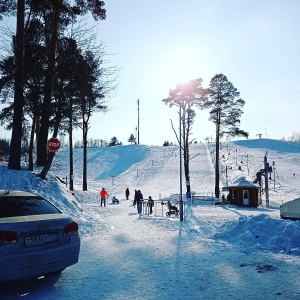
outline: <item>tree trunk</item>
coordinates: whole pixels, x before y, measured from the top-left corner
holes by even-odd
[[[58,38],[58,28],[60,13],[60,4],[62,0],[57,0],[53,2],[55,2],[53,16],[53,26],[50,28],[52,29],[51,36],[49,39],[50,41],[48,57],[48,67],[46,73],[44,93],[44,99],[42,107],[42,115],[40,131],[39,137],[37,145],[37,166],[45,166],[47,162],[47,145],[49,125],[49,121],[52,95],[53,87],[55,72],[55,59],[56,49]]]
[[[70,156],[69,161],[70,166],[69,173],[70,179],[69,177],[70,184],[69,188],[72,192],[74,190],[74,186],[73,169],[73,149],[72,134],[72,130],[70,134],[69,132],[69,152]]]
[[[38,115],[34,114],[32,122],[30,138],[29,153],[29,170],[32,171],[33,171],[33,157],[34,141],[35,127],[37,116]]]
[[[220,197],[220,192],[219,183],[220,179],[219,172],[219,138],[220,140],[219,134],[220,128],[220,124],[221,123],[217,122],[216,127],[216,144],[215,169],[215,197],[218,198]]]
[[[24,24],[25,2],[24,0],[18,0],[17,7],[17,29],[16,36],[15,59],[15,63],[16,67],[15,72],[15,83],[14,104],[14,108],[13,125],[11,141],[10,146],[10,152],[8,168],[12,169],[21,170],[21,151],[22,129],[23,112],[24,100],[23,90],[24,82]]]
[[[53,159],[55,155],[55,152],[49,152],[49,153],[46,165],[44,167],[40,175],[41,178],[45,180],[47,174],[50,169]]]
[[[53,159],[55,155],[55,152],[49,152],[48,157],[46,164],[43,169],[40,175],[42,179],[45,179],[48,172],[49,171],[52,164]],[[61,120],[57,117],[56,116],[56,121],[54,125],[53,137],[55,137],[56,138],[58,134],[59,124]]]
[[[87,191],[87,139],[88,127],[88,123],[84,121],[83,122],[83,191]]]
[[[69,167],[70,184],[69,188],[72,192],[74,189],[73,181],[74,183],[73,174],[73,143],[72,134],[73,130],[72,113],[72,109],[73,105],[72,96],[70,99],[70,104],[69,127],[69,155],[70,153],[69,162],[70,166]]]
[[[184,169],[186,184],[186,193],[191,193],[191,189],[189,171],[189,112],[186,121],[186,109],[183,109],[183,114],[182,123],[183,133],[182,131],[183,141],[183,148],[184,162]]]
[[[36,135],[36,143],[37,143],[39,139],[40,127],[40,116],[38,115],[36,115],[35,131]]]
[[[191,193],[190,177],[189,174],[189,151],[188,138],[186,135],[186,139],[184,141],[184,168],[186,184],[186,191],[187,193]]]
[[[187,193],[191,193],[190,177],[189,176],[189,166],[185,164],[184,167],[185,171],[186,187],[186,191]]]

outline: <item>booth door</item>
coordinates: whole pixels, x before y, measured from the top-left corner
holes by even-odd
[[[249,194],[248,190],[243,190],[243,205],[245,206],[249,206]]]

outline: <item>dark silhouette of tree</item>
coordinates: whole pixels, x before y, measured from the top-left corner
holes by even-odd
[[[95,34],[91,34],[91,30],[87,29],[80,22],[76,28],[73,27],[71,35],[80,47],[82,58],[78,60],[78,66],[76,66],[75,79],[75,86],[78,90],[72,98],[74,109],[73,120],[77,119],[76,125],[81,128],[83,140],[82,139],[83,157],[83,190],[87,190],[87,158],[88,136],[88,131],[90,127],[90,118],[94,112],[106,112],[108,109],[106,104],[110,96],[112,95],[116,88],[118,83],[118,70],[116,66],[112,66],[107,58],[107,55],[105,51],[105,46],[102,42],[99,44],[95,42],[97,38]],[[102,140],[98,140],[98,146],[107,145],[107,142]]]
[[[288,141],[293,142],[300,142],[300,136],[299,132],[293,132],[291,136],[289,138],[288,136]]]
[[[122,143],[118,141],[117,137],[113,136],[115,137],[112,137],[108,145],[109,146],[113,146],[122,145]]]
[[[41,122],[37,144],[37,164],[41,166],[46,165],[47,159],[47,150],[46,146],[50,122],[50,115],[53,87],[55,75],[56,51],[57,43],[61,34],[68,25],[75,22],[78,16],[82,16],[90,11],[95,20],[104,20],[106,17],[106,10],[104,9],[105,1],[95,0],[85,0],[72,2],[67,0],[33,0],[27,2],[28,16],[37,17],[43,22],[45,51],[47,58],[47,62],[45,70],[44,91]],[[25,0],[14,1],[10,0],[5,1],[0,0],[0,19],[3,15],[8,16],[14,15],[17,11],[17,28],[15,53],[16,65],[15,89],[13,122],[9,168],[20,169],[20,161],[22,132],[23,108],[24,104],[23,92],[24,76],[24,62],[23,58],[24,48],[24,27],[25,5]]]
[[[40,22],[36,18],[27,23],[25,34],[24,55],[24,74],[23,97],[24,102],[21,121],[23,125],[22,128],[22,139],[30,135],[30,145],[28,150],[29,154],[29,170],[33,170],[33,158],[32,153],[33,149],[35,128],[40,112],[41,97],[43,88],[44,74],[43,70],[45,49],[40,43],[41,29]],[[12,55],[9,55],[0,61],[0,71],[1,75],[0,84],[0,97],[8,106],[2,109],[0,116],[2,126],[5,125],[7,130],[11,130],[13,127],[14,105],[13,94],[15,79],[15,62]],[[24,127],[28,122],[28,115],[32,120],[31,127],[31,131]]]
[[[84,56],[84,60],[81,62],[83,67],[77,70],[80,70],[81,82],[80,89],[78,97],[80,103],[81,121],[81,125],[83,136],[83,190],[87,190],[87,140],[89,125],[89,121],[91,116],[93,112],[102,111],[106,111],[108,106],[104,105],[105,96],[104,87],[101,81],[101,60],[96,58],[91,52],[86,52]]]
[[[25,32],[24,57],[24,82],[23,89],[24,103],[22,115],[22,139],[30,135],[30,143],[28,151],[29,159],[29,170],[33,171],[33,156],[32,154],[34,146],[34,133],[38,138],[39,123],[41,111],[41,100],[43,92],[45,73],[44,74],[45,58],[45,49],[41,40],[42,34],[42,24],[35,18],[28,20]],[[0,60],[0,72],[2,76],[0,80],[0,96],[2,99],[8,106],[2,109],[0,117],[1,121],[1,124],[6,124],[6,129],[10,129],[13,128],[14,103],[11,90],[13,89],[14,83],[14,61],[13,56],[9,56]],[[29,123],[28,118],[29,116],[32,120],[31,125],[31,130],[24,126]]]
[[[1,110],[0,118],[1,126],[4,126],[5,129],[9,131],[13,128],[13,117],[14,113],[13,111],[14,85],[15,81],[14,74],[15,67],[13,55],[0,60],[0,75],[1,73],[0,82],[0,96],[1,102],[8,105]]]
[[[163,144],[163,146],[173,146],[173,143],[168,141],[165,141]]]
[[[17,14],[17,21],[16,36],[14,40],[15,68],[14,98],[13,109],[14,110],[13,117],[13,123],[11,141],[10,153],[8,167],[12,169],[21,170],[21,151],[22,129],[23,112],[24,100],[23,92],[24,78],[24,59],[23,55],[24,51],[24,33],[25,11],[25,0],[9,1],[0,1],[0,19],[2,19],[2,15],[8,15]]]
[[[50,122],[50,113],[53,88],[55,76],[56,54],[57,44],[60,36],[65,28],[70,24],[76,22],[77,17],[84,15],[90,11],[95,20],[104,20],[106,17],[106,10],[104,9],[105,1],[95,0],[89,0],[77,1],[72,5],[71,1],[63,0],[50,0],[44,1],[34,0],[30,2],[33,13],[40,16],[44,23],[45,43],[47,50],[47,61],[44,90],[44,96],[42,108],[41,124],[39,137],[37,145],[37,165],[44,166],[49,163],[47,160],[47,152],[46,147]]]
[[[46,61],[45,48],[41,40],[42,38],[42,32],[43,28],[41,23],[37,19],[33,19],[27,22],[28,24],[26,32],[24,61],[25,71],[25,76],[24,91],[25,95],[24,118],[30,117],[32,121],[31,123],[29,147],[28,151],[29,157],[29,170],[33,171],[33,160],[34,138],[36,133],[36,140],[38,140],[39,127],[40,121],[42,98],[45,77],[44,66]]]
[[[9,141],[4,139],[0,139],[0,161],[6,160],[5,159],[6,156],[9,152]]]
[[[176,106],[181,109],[181,116],[180,120],[181,124],[181,146],[180,143],[180,138],[174,128],[172,120],[171,121],[172,127],[179,145],[182,147],[183,153],[184,172],[186,181],[186,192],[189,193],[191,192],[190,180],[189,163],[190,158],[189,151],[189,144],[193,141],[190,137],[192,133],[192,126],[196,115],[193,108],[201,96],[202,88],[202,78],[192,80],[185,84],[181,84],[177,85],[175,89],[169,91],[169,97],[162,100],[164,103],[170,107]]]
[[[244,100],[240,98],[240,94],[230,81],[229,82],[226,76],[222,74],[217,74],[211,79],[209,88],[204,93],[203,102],[198,102],[201,108],[209,109],[210,116],[209,120],[213,122],[216,126],[216,140],[215,163],[215,195],[218,199],[220,195],[219,184],[220,179],[219,170],[219,157],[220,139],[224,136],[230,137],[241,136],[248,137],[248,133],[240,129],[239,130],[240,118],[243,112],[241,109],[245,104]]]
[[[52,136],[57,138],[59,130],[64,133],[69,131],[69,137],[72,128],[73,120],[76,122],[77,116],[74,112],[73,103],[73,99],[78,92],[78,86],[80,86],[81,82],[76,82],[76,73],[78,73],[77,68],[80,68],[79,61],[83,59],[79,49],[77,47],[76,41],[68,38],[63,38],[58,41],[57,46],[56,75],[53,86],[53,100],[50,107],[51,111],[49,114],[49,127],[53,132]],[[44,180],[51,166],[55,153],[51,151],[48,155],[47,163],[44,167],[40,175]],[[73,167],[72,163],[73,163],[72,157],[73,153],[70,153],[70,189],[73,190]],[[70,149],[72,149],[72,141],[69,139]]]
[[[131,134],[128,140],[128,142],[130,142],[132,144],[136,144],[136,139],[134,135],[135,134]]]

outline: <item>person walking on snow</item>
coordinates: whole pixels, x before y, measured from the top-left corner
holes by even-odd
[[[134,209],[135,207],[135,206],[137,202],[138,195],[138,191],[136,189],[135,191],[133,203]]]
[[[106,197],[109,197],[109,195],[105,189],[103,187],[101,191],[100,190],[100,195],[101,201],[100,205],[101,207],[104,203],[104,207],[106,207]]]
[[[129,195],[130,193],[128,187],[125,192],[126,200],[129,200]]]
[[[136,203],[137,205],[137,211],[140,215],[142,212],[142,208],[143,196],[140,190],[138,190],[137,193]]]
[[[148,203],[149,210],[149,214],[152,214],[153,211],[154,201],[151,196],[149,196]]]

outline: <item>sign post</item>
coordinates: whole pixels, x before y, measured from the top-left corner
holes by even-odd
[[[48,148],[50,152],[55,152],[59,150],[60,146],[60,141],[56,138],[53,137],[51,138],[47,141],[47,148]]]

